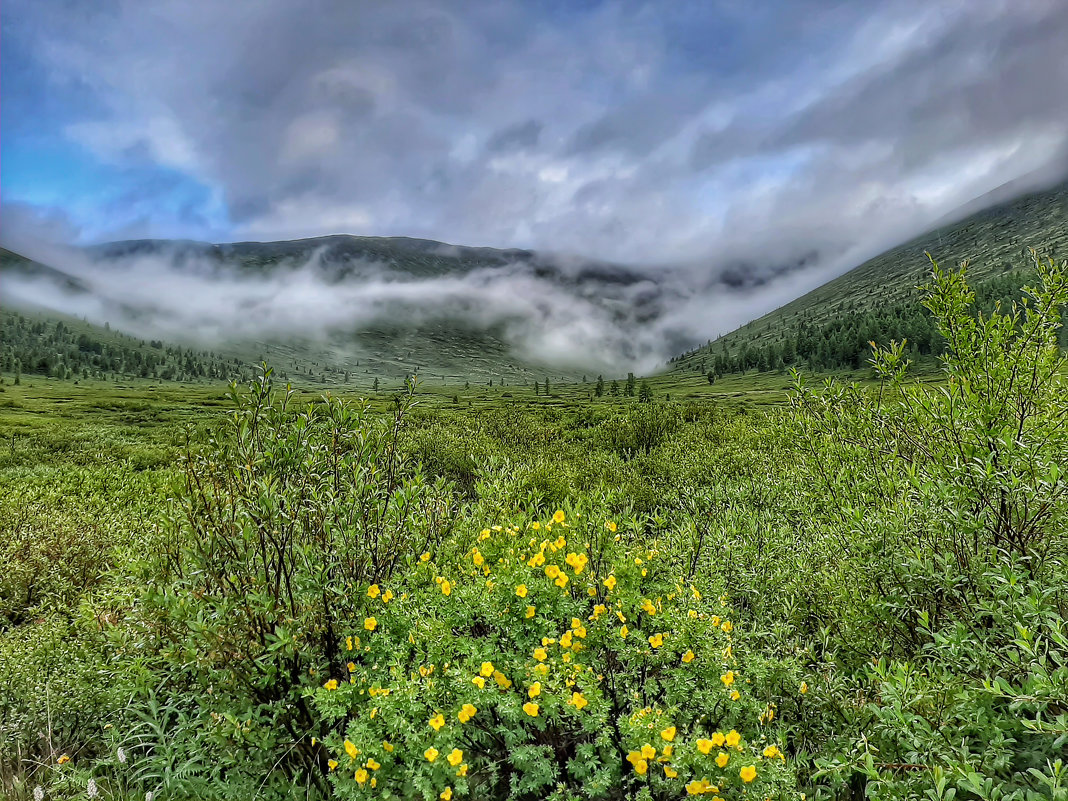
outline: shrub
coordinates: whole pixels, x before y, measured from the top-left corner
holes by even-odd
[[[639,791],[652,799],[744,789],[755,795],[778,795],[792,785],[773,706],[764,698],[763,673],[749,670],[727,598],[707,598],[668,558],[627,537],[601,515],[557,512],[550,521],[483,529],[471,547],[447,547],[423,554],[416,570],[391,582],[353,588],[372,603],[366,617],[339,641],[349,661],[343,670],[323,674],[313,702],[334,728],[327,740],[335,792],[342,798],[400,797],[447,798],[616,798]]]
[[[451,499],[442,484],[428,485],[417,469],[402,459],[399,441],[411,393],[387,419],[369,417],[367,406],[329,396],[300,410],[293,408],[293,391],[274,393],[269,369],[243,393],[232,387],[234,408],[223,429],[202,448],[189,447],[184,460],[185,487],[170,528],[174,536],[162,555],[171,579],[151,592],[150,600],[166,633],[165,653],[176,685],[189,684],[198,697],[204,722],[198,735],[217,758],[212,768],[224,777],[227,795],[287,793],[294,782],[321,785],[326,766],[312,740],[319,731],[319,718],[305,692],[321,671],[341,671],[347,658],[339,646],[339,636],[360,621],[365,603],[351,588],[387,581],[443,538],[452,524]]]

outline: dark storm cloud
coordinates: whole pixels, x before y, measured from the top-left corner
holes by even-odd
[[[835,2],[485,3],[244,0],[216,4],[184,0],[36,3],[23,0],[5,8],[5,35],[18,34],[16,85],[5,82],[5,97],[28,115],[41,95],[43,134],[60,136],[115,168],[150,165],[202,188],[202,196],[143,179],[93,210],[67,208],[85,238],[104,238],[123,225],[164,237],[203,225],[204,239],[277,239],[337,232],[418,236],[475,245],[532,247],[646,265],[685,264],[694,285],[715,287],[724,270],[770,270],[806,259],[797,284],[776,283],[727,311],[707,298],[680,304],[678,327],[700,341],[855,263],[851,261],[921,230],[961,204],[1023,174],[1054,181],[1068,142],[1068,4],[1060,0],[982,0]],[[82,95],[66,118],[43,89]],[[124,196],[137,199],[128,214],[116,205]],[[29,137],[26,114],[12,131]]]
[[[537,145],[544,125],[535,119],[530,119],[524,122],[508,126],[497,131],[490,136],[486,144],[486,150],[491,153],[496,153],[533,148]]]

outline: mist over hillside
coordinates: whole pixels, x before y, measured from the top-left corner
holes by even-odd
[[[4,303],[30,304],[116,327],[142,337],[160,337],[201,347],[280,345],[300,347],[332,364],[372,363],[387,374],[405,374],[417,369],[457,375],[469,372],[522,383],[542,371],[618,374],[655,372],[674,356],[749,322],[755,313],[775,309],[855,267],[867,253],[859,248],[803,252],[779,261],[758,259],[638,267],[530,250],[456,246],[424,239],[336,235],[291,241],[216,244],[183,240],[125,240],[81,248],[23,242],[24,252],[4,254]],[[1055,242],[1067,185],[1060,185],[976,212],[977,201],[967,206],[972,215],[922,240],[953,242],[953,258],[986,258],[994,236],[1000,248]],[[909,291],[923,271],[923,244],[889,251],[859,269],[866,277],[854,290],[865,297],[876,291]],[[845,303],[853,285],[848,273],[837,281],[833,300]],[[1004,239],[1006,225],[1036,241]]]
[[[716,273],[691,266],[635,267],[535,251],[464,247],[407,238],[331,236],[286,242],[214,244],[190,241],[130,240],[83,248],[31,246],[5,260],[5,302],[28,303],[113,325],[141,336],[163,337],[204,346],[226,343],[311,341],[330,348],[338,359],[356,359],[374,349],[368,338],[438,329],[438,338],[462,340],[476,353],[489,340],[499,342],[517,365],[615,374],[653,371],[677,351],[709,333],[743,322],[731,305],[764,286],[773,276],[804,267],[804,261],[762,274],[743,264]],[[422,365],[434,369],[432,355]]]

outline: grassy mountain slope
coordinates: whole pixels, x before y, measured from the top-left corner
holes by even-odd
[[[792,336],[796,341],[799,329],[826,333],[846,318],[886,317],[870,329],[893,336],[894,318],[913,318],[920,296],[917,287],[927,281],[931,268],[925,252],[929,252],[945,269],[968,259],[970,280],[974,286],[1002,278],[997,294],[1019,284],[1031,263],[1029,248],[1035,248],[1041,254],[1062,258],[1068,255],[1068,182],[1046,190],[1025,195],[923,234],[864,263],[837,278],[699,349],[678,357],[670,367],[674,371],[710,370],[716,355],[777,346],[781,349]]]

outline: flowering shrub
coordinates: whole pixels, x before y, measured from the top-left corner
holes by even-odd
[[[361,585],[366,611],[362,625],[345,634],[342,644],[349,661],[342,675],[325,676],[313,702],[335,729],[326,742],[335,790],[343,798],[410,796],[412,787],[425,798],[617,798],[622,787],[661,798],[695,795],[780,795],[793,781],[778,735],[774,706],[757,697],[738,643],[735,618],[726,597],[710,597],[655,551],[628,543],[612,520],[557,511],[551,521],[485,528],[471,547],[423,554],[396,586]]]

